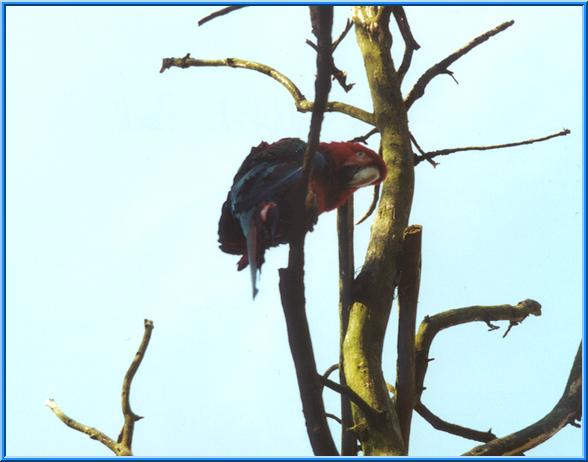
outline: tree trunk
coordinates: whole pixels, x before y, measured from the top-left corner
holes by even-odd
[[[382,353],[384,337],[393,299],[393,294],[398,278],[397,260],[401,250],[403,233],[408,224],[414,187],[414,168],[406,112],[391,54],[392,39],[389,29],[391,7],[355,6],[353,12],[357,42],[362,53],[370,87],[376,125],[381,135],[381,152],[388,169],[388,175],[382,187],[382,194],[376,217],[372,226],[370,240],[364,265],[355,282],[354,299],[349,318],[349,325],[344,344],[344,361],[347,384],[372,407],[381,413],[380,418],[368,417],[353,404],[354,428],[362,445],[364,454],[374,456],[406,454],[395,409],[387,389],[382,369]]]

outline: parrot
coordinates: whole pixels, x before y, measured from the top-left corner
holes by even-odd
[[[225,253],[241,256],[236,268],[240,271],[249,265],[250,270],[253,298],[258,294],[257,278],[263,264],[265,252],[268,248],[289,242],[291,225],[294,219],[295,200],[300,200],[302,190],[305,186],[302,166],[307,143],[297,138],[284,138],[272,143],[262,142],[251,150],[236,173],[226,199],[222,206],[218,229],[220,248]],[[320,142],[313,158],[309,186],[312,192],[313,202],[306,227],[311,232],[321,213],[330,211],[342,206],[357,189],[382,182],[388,171],[382,157],[362,144],[350,142]]]

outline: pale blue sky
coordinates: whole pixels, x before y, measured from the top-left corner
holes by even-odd
[[[251,301],[248,274],[235,271],[236,258],[218,251],[216,231],[220,208],[235,171],[252,145],[286,136],[306,137],[310,115],[296,113],[290,95],[273,80],[254,72],[224,68],[174,69],[159,75],[162,57],[186,55],[205,58],[239,57],[268,63],[292,78],[310,99],[313,90],[314,52],[303,41],[311,36],[306,7],[251,7],[197,28],[196,21],[216,8],[212,7],[7,7],[7,450],[9,456],[110,456],[107,448],[63,426],[42,403],[51,396],[69,415],[116,437],[122,423],[119,402],[121,380],[142,335],[144,318],[154,319],[155,328],[148,354],[134,382],[132,408],[146,418],[137,423],[134,450],[137,456],[310,456],[277,287],[277,268],[286,266],[286,247],[269,251],[255,302]],[[511,18],[516,24],[451,66],[459,85],[446,76],[437,78],[410,111],[410,128],[424,149],[509,142],[571,129],[573,134],[541,144],[500,151],[456,154],[444,159],[436,170],[424,163],[418,167],[411,223],[424,225],[422,282],[418,317],[471,304],[503,304],[533,297],[543,305],[543,317],[528,319],[502,340],[502,330],[488,333],[485,324],[464,325],[438,335],[422,401],[445,419],[502,436],[530,424],[547,413],[560,397],[582,332],[582,7],[414,7],[405,8],[420,47],[406,80],[405,93],[425,69],[485,31]],[[335,213],[325,215],[307,241],[307,309],[319,367],[322,371],[338,359],[337,270]],[[336,52],[336,62],[356,85],[348,95],[334,85],[332,96],[370,110],[370,99],[360,55],[352,32]],[[411,455],[446,456],[462,454],[477,443],[437,432],[415,415]],[[582,431],[568,426],[529,456],[580,456]],[[370,130],[365,124],[338,114],[326,115],[323,140],[345,140]],[[386,378],[394,383],[396,312],[392,315],[385,353]],[[368,243],[369,222],[356,228],[357,266]],[[337,6],[334,31],[340,32],[351,8]],[[364,212],[371,198],[371,190],[357,194],[356,215]],[[326,391],[328,410],[338,413],[337,397]],[[393,49],[397,60],[402,51],[399,38]]]

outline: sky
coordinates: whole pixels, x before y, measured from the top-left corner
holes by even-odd
[[[290,95],[273,80],[255,72],[225,68],[172,69],[160,75],[161,58],[186,55],[203,58],[239,57],[269,64],[289,76],[309,99],[313,96],[315,54],[304,42],[311,34],[306,7],[249,7],[198,27],[196,21],[217,8],[208,6],[7,6],[6,11],[6,431],[7,456],[111,456],[107,448],[64,426],[43,403],[52,397],[67,414],[116,438],[121,427],[120,390],[122,379],[142,337],[145,317],[156,324],[147,354],[132,386],[132,410],[145,417],[136,426],[133,449],[136,456],[312,456],[306,434],[279,296],[277,269],[287,265],[287,247],[273,249],[267,253],[256,301],[251,300],[248,272],[236,272],[236,257],[222,253],[217,246],[217,226],[221,206],[236,170],[252,146],[290,136],[306,138],[310,115],[297,113]],[[549,412],[561,395],[583,331],[582,298],[582,9],[578,6],[408,6],[405,10],[420,47],[403,85],[404,95],[427,68],[482,33],[512,18],[516,24],[450,66],[459,85],[446,75],[436,78],[409,112],[410,129],[424,150],[502,143],[543,136],[569,128],[570,136],[507,150],[455,154],[441,159],[437,169],[424,162],[417,167],[411,223],[423,225],[423,263],[418,319],[451,308],[479,305],[513,304],[530,297],[543,304],[543,316],[530,318],[502,338],[506,323],[491,333],[483,322],[452,328],[436,337],[422,401],[443,419],[503,436],[531,424]],[[337,256],[335,213],[324,214],[306,242],[307,311],[319,371],[325,370],[338,359]],[[348,95],[334,84],[331,98],[372,110],[360,54],[352,32],[335,52],[336,63],[356,85]],[[477,443],[436,431],[415,414],[410,456],[455,456],[473,448]],[[581,456],[582,430],[568,426],[528,456]],[[370,131],[367,125],[340,114],[326,114],[322,140],[346,140]],[[396,310],[389,323],[383,359],[385,379],[394,384]],[[359,269],[369,236],[370,221],[356,227],[356,264]],[[372,192],[367,190],[356,193],[356,217],[368,209]],[[343,28],[351,7],[335,7],[335,35]],[[338,396],[325,391],[327,410],[338,414]],[[402,43],[393,27],[395,63],[402,58]],[[368,144],[377,150],[377,135]],[[336,439],[341,431],[331,422]]]

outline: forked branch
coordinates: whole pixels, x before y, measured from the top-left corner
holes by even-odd
[[[115,441],[99,430],[81,423],[65,414],[53,399],[46,400],[46,404],[59,419],[66,425],[75,430],[83,433],[100,442],[112,451],[116,456],[132,456],[132,441],[135,422],[142,418],[133,412],[130,405],[130,393],[132,381],[142,361],[148,346],[153,328],[153,321],[145,319],[144,324],[144,333],[143,338],[137,352],[128,369],[123,381],[122,392],[122,410],[124,419],[124,423],[117,441]]]
[[[405,105],[407,112],[415,101],[424,95],[427,85],[437,76],[443,74],[452,74],[448,67],[471,50],[486,41],[490,38],[505,30],[514,24],[514,21],[508,21],[485,33],[477,37],[464,47],[451,54],[427,70],[417,81],[409,93],[405,100]]]

